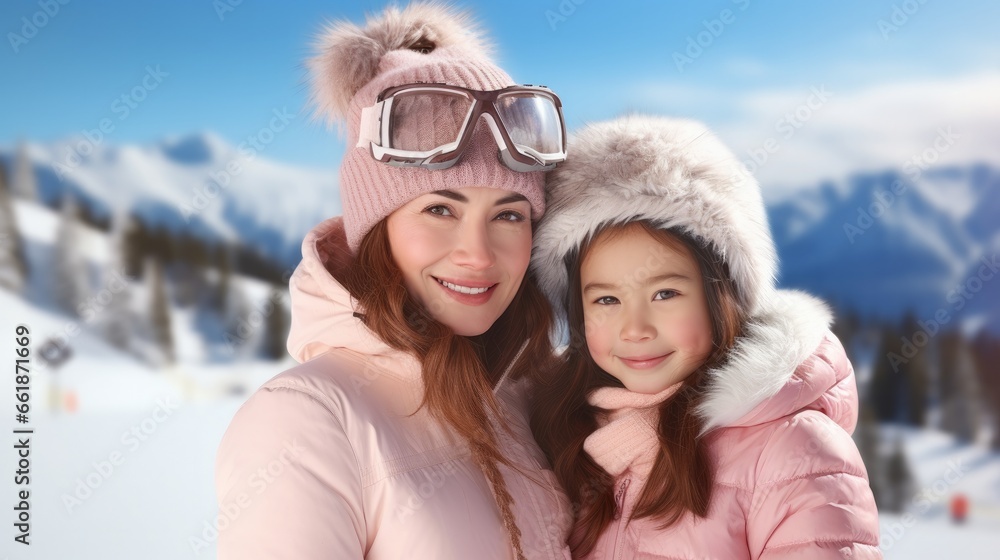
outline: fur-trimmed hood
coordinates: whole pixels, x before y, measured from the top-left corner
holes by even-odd
[[[833,315],[822,301],[803,292],[779,289],[759,313],[749,320],[744,335],[738,339],[724,364],[710,371],[706,398],[697,411],[705,420],[704,432],[720,427],[751,426],[772,421],[806,409],[820,410],[849,432],[853,431],[857,417],[857,393],[855,380],[843,349],[829,329]],[[825,341],[836,346],[825,360],[819,349]],[[848,366],[834,366],[834,361]]]
[[[541,288],[564,316],[568,281],[566,258],[604,226],[645,219],[664,229],[677,228],[708,244],[728,265],[749,324],[723,366],[711,371],[708,393],[699,413],[706,419],[706,429],[764,422],[808,406],[842,381],[832,374],[808,375],[796,368],[811,356],[827,335],[832,316],[825,303],[802,292],[776,290],[777,258],[759,185],[738,160],[703,124],[690,120],[634,115],[587,126],[569,141],[569,159],[547,177],[547,212],[535,235],[532,264]],[[828,403],[838,423],[852,423],[853,412],[840,413],[837,406]]]
[[[542,289],[561,313],[567,288],[566,256],[574,252],[603,226],[645,218],[662,228],[678,228],[707,243],[727,262],[736,284],[740,302],[749,317],[756,314],[773,292],[777,259],[759,186],[733,154],[703,124],[689,120],[634,115],[590,125],[570,138],[567,161],[547,176],[547,215],[539,225],[535,238],[532,264]]]

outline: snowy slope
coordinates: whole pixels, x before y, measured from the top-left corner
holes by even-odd
[[[83,225],[79,227],[78,244],[86,264],[89,290],[86,299],[90,308],[97,311],[91,321],[66,316],[53,300],[53,285],[52,263],[54,256],[53,248],[59,227],[59,215],[50,209],[28,201],[14,200],[16,219],[24,241],[30,274],[23,301],[9,294],[2,302],[1,309],[15,317],[23,310],[30,316],[36,313],[26,311],[31,306],[50,318],[43,323],[45,338],[61,336],[79,326],[82,337],[87,336],[100,342],[100,328],[103,322],[115,319],[106,315],[107,306],[101,306],[101,298],[111,288],[115,288],[114,280],[109,279],[111,252],[109,235]],[[218,348],[219,336],[205,338],[206,330],[210,335],[212,325],[206,326],[206,312],[196,306],[186,307],[171,306],[172,332],[179,363],[200,364],[221,355],[221,361],[244,360],[249,351],[257,347],[263,334],[263,328],[256,328],[235,353]],[[245,296],[248,310],[264,310],[273,285],[256,279],[235,275],[231,279],[232,286]],[[148,315],[150,297],[145,282],[136,282],[129,285],[130,308],[140,317]],[[287,306],[287,287],[281,287],[284,292],[283,301]],[[210,347],[214,340],[216,347]]]
[[[883,435],[900,434],[903,438],[905,451],[916,479],[918,496],[901,514],[881,514],[880,519],[882,547],[887,560],[917,560],[947,558],[966,559],[994,559],[1000,549],[1000,454],[990,451],[984,446],[958,444],[949,436],[940,432],[925,430],[887,428]],[[970,501],[969,519],[962,525],[952,524],[948,512],[948,502],[955,493],[964,493]]]

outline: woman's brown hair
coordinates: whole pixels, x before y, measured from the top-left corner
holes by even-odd
[[[699,264],[712,325],[713,348],[705,363],[684,380],[682,388],[659,406],[658,432],[660,447],[654,465],[635,507],[632,518],[650,517],[662,522],[663,529],[675,523],[688,512],[701,517],[708,515],[714,472],[704,439],[700,437],[703,421],[696,413],[708,381],[707,371],[722,364],[741,332],[745,319],[737,301],[736,288],[725,262],[708,246],[677,230],[665,230],[643,220],[626,224],[606,226],[565,259],[570,284],[565,300],[570,338],[570,342],[552,376],[537,386],[532,405],[532,429],[538,443],[547,455],[558,478],[574,506],[576,521],[570,544],[575,557],[590,553],[600,535],[616,515],[614,479],[582,449],[586,438],[598,428],[598,416],[602,411],[587,402],[588,394],[599,387],[612,386],[623,387],[621,382],[599,368],[592,358],[586,343],[580,270],[582,261],[595,240],[608,235],[618,235],[627,228],[638,227],[663,244],[675,250],[690,253]]]
[[[509,365],[511,381],[527,376],[537,379],[545,375],[546,364],[553,364],[553,349],[549,334],[553,322],[551,307],[538,288],[532,275],[527,274],[508,308],[486,333],[473,337],[458,336],[446,326],[433,319],[406,289],[401,272],[392,256],[386,223],[384,218],[363,239],[355,259],[336,277],[358,301],[366,326],[391,347],[411,353],[420,359],[425,390],[422,404],[436,418],[452,428],[466,440],[474,458],[488,479],[512,544],[519,558],[524,558],[518,529],[511,508],[512,499],[498,467],[501,463],[517,470],[504,456],[499,449],[494,419],[502,418],[492,390]],[[525,340],[527,345],[514,364],[514,359]]]

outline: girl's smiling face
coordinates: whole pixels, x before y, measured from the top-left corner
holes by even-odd
[[[705,362],[713,348],[711,320],[699,265],[692,254],[680,241],[668,244],[654,237],[637,224],[599,234],[589,248],[581,263],[580,271],[586,339],[592,358],[599,367],[619,380],[631,391],[650,394],[657,393],[686,378]]]
[[[462,336],[475,336],[486,332],[508,307],[518,291],[529,264],[532,240],[531,207],[526,198],[519,194],[495,188],[466,187],[425,194],[400,207],[388,217],[387,228],[393,259],[402,272],[406,287],[413,298],[425,308],[432,317]]]

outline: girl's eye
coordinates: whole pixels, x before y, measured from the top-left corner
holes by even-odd
[[[504,221],[517,222],[521,222],[525,221],[525,217],[518,212],[512,210],[508,210],[499,214],[496,218]]]
[[[618,303],[617,297],[609,296],[604,296],[597,299],[594,303],[601,305],[612,305]]]
[[[679,294],[674,290],[661,290],[656,293],[653,300],[665,300],[671,298]]]
[[[447,206],[441,205],[434,205],[436,206],[431,206],[425,209],[425,211],[435,215],[444,216],[452,216],[451,210]]]

